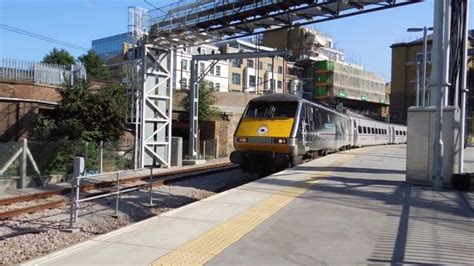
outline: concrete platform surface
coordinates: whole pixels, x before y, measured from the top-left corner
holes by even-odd
[[[26,265],[97,265],[101,264],[144,265],[187,264],[234,265],[347,264],[396,263],[474,264],[474,215],[463,194],[455,191],[434,191],[429,187],[414,186],[405,183],[405,161],[406,147],[402,145],[363,148],[334,154],[279,173],[127,227],[31,261]]]

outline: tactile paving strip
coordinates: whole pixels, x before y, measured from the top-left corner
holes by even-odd
[[[293,186],[282,190],[268,198],[252,208],[224,222],[200,236],[194,239],[154,261],[151,265],[202,265],[210,260],[232,244],[237,241],[280,210],[306,191],[311,186],[318,182],[322,179],[331,175],[331,172],[316,172],[312,177],[300,182],[296,182]],[[344,154],[343,158],[329,165],[335,167],[340,166],[351,160],[355,156]]]

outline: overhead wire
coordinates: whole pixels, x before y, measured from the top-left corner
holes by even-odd
[[[34,33],[27,31],[14,27],[3,24],[0,24],[0,28],[6,30],[20,34],[34,38],[53,43],[66,47],[87,52],[90,49],[83,47],[65,42],[45,36]]]

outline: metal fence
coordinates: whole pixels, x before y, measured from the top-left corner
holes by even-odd
[[[0,79],[18,81],[25,81],[32,82],[36,84],[55,85],[62,85],[67,81],[74,83],[74,81],[81,79],[86,79],[86,70],[82,64],[78,64],[66,66],[67,65],[50,64],[27,61],[12,59],[0,58]]]
[[[58,175],[67,177],[72,175],[73,167],[73,161],[75,156],[80,156],[85,158],[86,175],[124,170],[133,169],[133,142],[107,142],[103,143],[79,142],[64,141],[60,142],[45,142],[27,141],[28,149],[35,161],[39,171],[43,177],[54,176]],[[2,169],[22,146],[21,142],[12,142],[8,143],[0,143],[0,169]],[[21,172],[21,157],[13,162],[3,174],[0,174],[0,180],[8,178],[20,176]],[[33,165],[29,163],[26,170],[26,175],[31,177],[37,175]]]

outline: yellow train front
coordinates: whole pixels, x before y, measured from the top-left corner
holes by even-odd
[[[297,138],[298,132],[298,122],[299,118],[298,113],[300,99],[294,96],[282,94],[272,94],[253,99],[249,103],[236,129],[234,136],[234,150],[230,157],[231,162],[241,165],[245,172],[255,172],[261,174],[266,174],[276,170],[287,168],[295,158],[298,158],[298,143]]]

